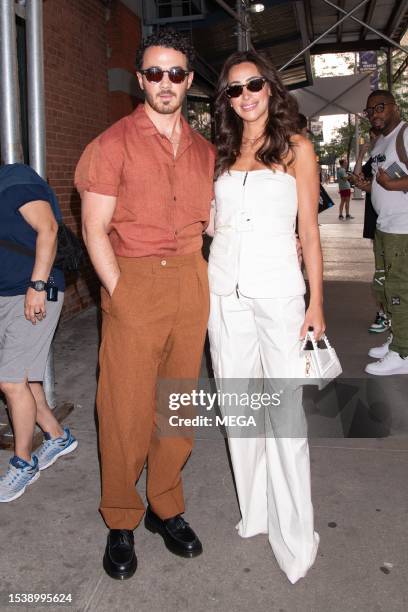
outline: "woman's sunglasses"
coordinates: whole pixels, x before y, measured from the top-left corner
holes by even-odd
[[[158,67],[151,67],[144,70],[140,70],[140,73],[146,77],[147,81],[152,82],[158,83],[162,80],[165,73],[167,73],[170,81],[175,84],[179,84],[183,82],[189,73],[190,72],[185,70],[181,67],[173,67],[168,70],[164,70]]]
[[[259,92],[263,88],[266,81],[265,77],[256,77],[251,79],[245,84],[233,84],[226,87],[225,92],[228,98],[237,98],[241,96],[243,92],[244,87],[251,92]]]

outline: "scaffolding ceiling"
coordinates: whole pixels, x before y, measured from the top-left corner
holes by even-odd
[[[291,89],[303,87],[313,84],[310,64],[310,54],[367,50],[376,50],[392,46],[391,40],[398,44],[408,26],[408,0],[306,0],[301,2],[290,0],[262,0],[265,8],[261,13],[248,13],[250,25],[250,38],[252,46],[266,54],[277,68],[282,69],[281,74],[286,85]],[[201,59],[211,71],[219,71],[225,58],[238,48],[237,22],[226,8],[237,11],[237,0],[206,0],[203,18],[189,22],[180,23],[177,27],[190,30],[194,44]],[[203,78],[207,85],[211,90],[211,79]],[[243,6],[249,6],[249,0],[241,0]],[[315,40],[309,51],[301,52]],[[172,0],[176,4],[180,4],[179,0]],[[202,76],[199,68],[197,76]],[[352,11],[352,15],[344,16]]]
[[[254,48],[263,52],[272,62],[276,67],[280,67],[307,44],[307,33],[304,12],[301,2],[264,0],[265,10],[261,13],[249,14],[250,28],[250,39]],[[205,19],[192,23],[193,42],[200,55],[218,72],[224,61],[232,52],[236,51],[238,46],[237,23],[215,0],[206,0],[207,13]],[[284,72],[284,79],[287,86],[296,85],[308,85],[311,81],[310,57],[306,54]],[[236,1],[226,2],[233,10],[236,6]]]
[[[395,41],[399,43],[408,25],[408,0],[370,0],[352,15]],[[389,45],[385,40],[356,21],[350,18],[341,24],[312,49],[312,53],[343,52],[365,50],[376,50]],[[308,26],[308,33],[312,41],[343,15],[339,10],[321,0],[309,0],[304,3],[306,11]],[[355,0],[335,0],[331,3],[348,12],[359,3]]]

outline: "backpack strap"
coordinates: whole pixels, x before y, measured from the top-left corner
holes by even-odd
[[[11,251],[17,252],[17,253],[33,257],[34,255],[35,257],[35,251],[32,250],[19,244],[10,241],[4,240],[0,240],[0,246],[1,246]]]
[[[396,149],[399,160],[408,168],[408,155],[404,143],[404,131],[408,128],[408,124],[404,123],[397,135],[396,142]]]

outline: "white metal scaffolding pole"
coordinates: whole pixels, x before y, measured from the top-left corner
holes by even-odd
[[[355,162],[356,164],[359,152],[360,145],[359,140],[360,136],[359,123],[359,116],[356,112],[354,115],[355,121]],[[353,200],[358,200],[363,199],[362,192],[357,186],[354,186],[353,195]],[[355,65],[354,63],[354,73],[357,74],[359,70],[358,66],[359,56],[356,51],[354,54]]]
[[[283,71],[295,61],[304,54],[318,42],[324,38],[328,34],[335,29],[348,18],[353,20],[365,28],[374,33],[381,38],[388,42],[390,46],[394,46],[408,55],[408,48],[404,47],[386,35],[371,26],[367,23],[354,16],[354,15],[363,5],[367,4],[370,0],[362,0],[353,8],[347,12],[346,10],[329,0],[321,0],[326,4],[334,8],[344,16],[337,20],[336,23],[331,26],[315,39],[312,41],[305,47],[279,68],[279,71]]]
[[[348,17],[370,31],[378,36],[388,42],[391,47],[395,47],[402,51],[408,55],[408,48],[404,47],[394,40],[385,34],[376,29],[369,24],[351,14],[353,11],[347,13],[342,7],[334,3],[329,0],[323,0],[323,2],[335,9],[347,17]]]
[[[318,42],[329,34],[333,30],[337,28],[340,24],[348,18],[352,16],[352,14],[360,9],[363,5],[367,4],[371,0],[361,0],[357,6],[356,6],[348,12],[334,24],[327,29],[320,35],[289,60],[283,65],[279,69],[279,71],[283,71],[297,59],[307,52],[311,48]],[[325,0],[322,1],[325,2]]]
[[[21,138],[20,107],[20,99],[17,66],[17,56],[16,29],[14,0],[1,0],[0,5],[0,100],[1,150],[3,163],[9,164],[23,161]]]
[[[43,0],[26,0],[26,31],[27,53],[28,109],[29,149],[30,164],[38,174],[47,181],[46,162],[45,121],[44,86],[43,29]],[[53,354],[53,349],[51,345],[47,361],[43,384],[47,401],[50,407],[55,408],[56,404],[55,389],[55,376]]]
[[[46,181],[46,161],[45,128],[44,85],[43,35],[42,0],[27,0],[26,7],[26,25],[27,59],[28,103],[29,154],[30,164]]]

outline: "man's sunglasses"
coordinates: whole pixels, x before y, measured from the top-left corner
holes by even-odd
[[[394,102],[390,102],[388,103],[380,103],[372,107],[368,107],[363,110],[363,115],[367,117],[371,117],[374,113],[374,112],[378,113],[382,113],[384,111],[385,105],[390,105],[395,104]]]
[[[258,92],[262,90],[266,81],[265,77],[256,77],[251,79],[245,84],[233,84],[226,87],[225,92],[228,98],[237,98],[241,96],[243,92],[244,87],[251,92]]]
[[[173,67],[168,70],[164,70],[159,67],[151,67],[144,70],[140,70],[140,73],[146,77],[147,81],[152,82],[158,83],[162,80],[165,73],[167,73],[169,79],[172,83],[179,84],[183,82],[189,73],[189,71],[185,70],[181,67]]]

